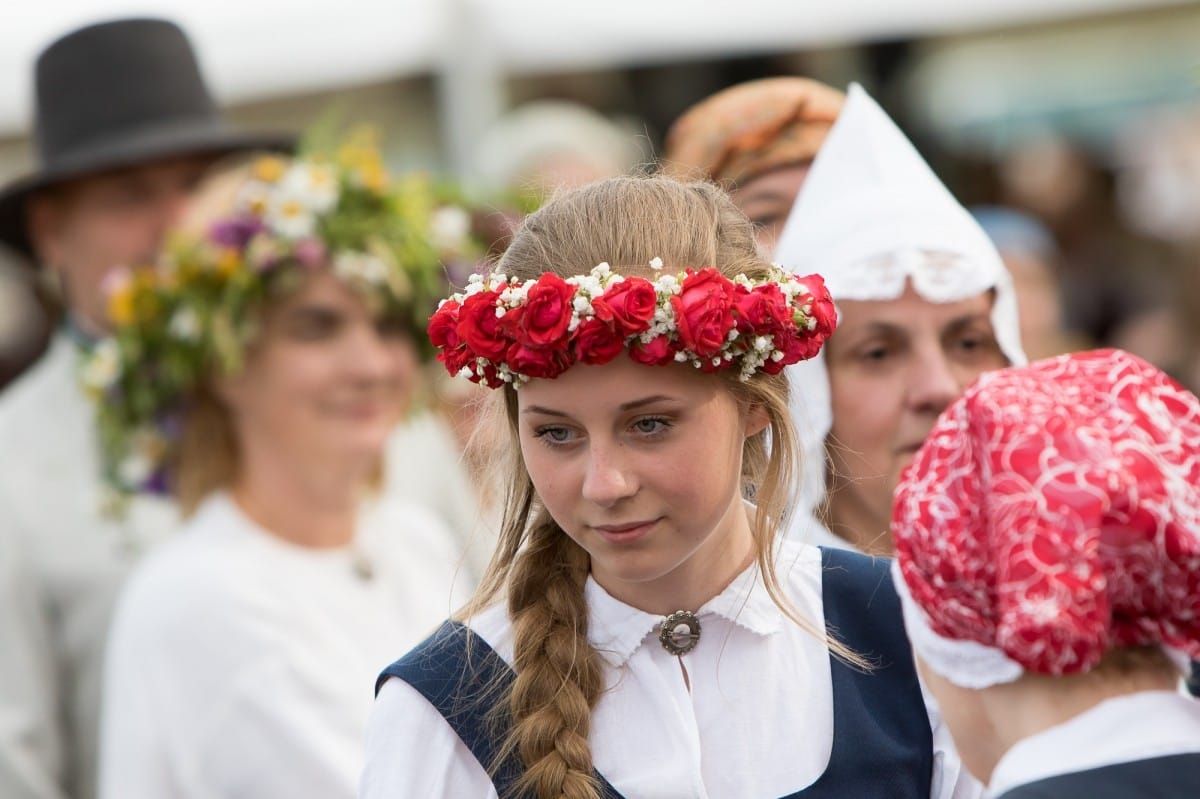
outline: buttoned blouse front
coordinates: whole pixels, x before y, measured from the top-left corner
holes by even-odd
[[[589,578],[584,593],[589,610],[589,641],[605,662],[605,689],[593,713],[590,740],[595,767],[623,796],[718,799],[786,796],[815,782],[829,764],[833,739],[833,706],[829,654],[818,636],[824,632],[819,549],[787,542],[779,554],[779,575],[784,591],[800,615],[814,622],[816,637],[788,619],[769,596],[754,566],[696,612],[703,627],[697,648],[680,658],[665,652],[655,634],[662,617],[640,611],[613,598]],[[487,773],[434,707],[405,681],[390,678],[379,693],[368,734],[368,762],[360,793],[361,797],[498,796]],[[944,752],[948,741],[935,719],[934,797],[977,796],[977,784],[963,773],[955,755]],[[468,622],[511,668],[513,660],[511,628],[505,608],[496,606]]]

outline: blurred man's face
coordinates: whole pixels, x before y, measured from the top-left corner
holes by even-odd
[[[101,334],[109,329],[101,283],[114,267],[138,268],[152,264],[162,244],[164,235],[178,216],[189,195],[213,160],[206,155],[171,158],[78,179],[33,198],[29,211],[30,234],[42,265],[59,273],[64,291],[64,300],[75,321],[88,333]]]

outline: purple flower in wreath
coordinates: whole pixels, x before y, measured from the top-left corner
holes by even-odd
[[[225,220],[215,223],[210,230],[210,238],[214,243],[242,251],[254,236],[266,229],[262,221],[258,217],[248,215]]]

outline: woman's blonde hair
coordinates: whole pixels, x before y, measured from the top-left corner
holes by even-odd
[[[500,755],[518,754],[526,769],[519,790],[529,790],[541,798],[593,799],[598,796],[589,743],[590,716],[604,686],[601,661],[588,642],[584,585],[590,569],[589,555],[556,525],[538,498],[521,455],[517,432],[515,391],[508,387],[497,393],[493,414],[507,420],[496,426],[507,430],[508,442],[490,448],[499,457],[494,469],[504,497],[499,545],[474,599],[463,611],[464,618],[492,604],[505,591],[513,626],[515,683],[507,700],[514,725]],[[504,274],[530,280],[550,271],[564,277],[585,274],[600,262],[608,262],[616,272],[647,275],[650,261],[658,256],[670,268],[713,266],[727,276],[769,277],[771,266],[757,251],[751,224],[722,191],[709,183],[686,183],[660,177],[621,177],[561,193],[522,224],[496,269]],[[720,375],[743,408],[762,407],[771,421],[766,429],[744,441],[742,463],[743,495],[758,506],[751,522],[757,564],[769,594],[799,625],[819,636],[816,626],[793,611],[777,579],[774,559],[776,534],[782,527],[798,463],[798,443],[789,410],[786,376],[758,373],[745,383],[729,372]],[[843,645],[830,642],[835,652],[859,662]]]

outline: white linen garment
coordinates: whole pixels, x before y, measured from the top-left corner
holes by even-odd
[[[787,619],[768,595],[754,566],[698,611],[703,635],[697,647],[680,660],[665,651],[651,632],[661,619],[615,600],[590,578],[586,586],[590,641],[606,661],[606,689],[593,713],[590,740],[596,769],[624,796],[642,799],[749,799],[784,796],[810,785],[825,771],[832,750],[833,708],[829,655],[821,642]],[[359,794],[364,799],[413,799],[434,796],[496,798],[496,791],[484,770],[434,707],[403,680],[389,679],[379,694],[368,732],[368,761]],[[803,617],[822,622],[820,553],[816,548],[788,541],[780,550],[779,569],[784,590]],[[964,770],[935,711],[932,716],[935,757],[932,796],[941,799],[979,797],[981,787]],[[512,664],[511,628],[504,607],[495,607],[471,620],[470,625],[507,663]]]
[[[155,551],[132,576],[115,615],[107,665],[103,710],[100,793],[109,799],[275,797],[329,799],[354,796],[363,762],[364,738],[375,676],[400,652],[420,641],[458,602],[451,589],[459,558],[442,523],[426,509],[389,499],[364,511],[354,547],[318,550],[292,545],[254,525],[225,493],[208,498],[178,536]],[[370,565],[370,579],[360,573],[363,563]]]
[[[99,695],[105,642],[113,603],[127,572],[141,554],[178,528],[179,518],[172,504],[157,497],[138,497],[131,502],[128,515],[119,520],[101,516],[102,490],[92,406],[82,392],[77,375],[78,347],[67,335],[59,333],[39,362],[0,395],[0,797],[7,799],[91,799],[95,794]]]
[[[1180,754],[1200,753],[1200,701],[1169,691],[1148,691],[1106,700],[1078,716],[1019,742],[1003,755],[993,771],[992,779],[988,786],[988,796],[996,796],[1022,785],[1051,777],[1093,769],[1115,764]]]

